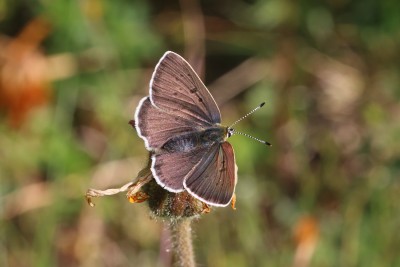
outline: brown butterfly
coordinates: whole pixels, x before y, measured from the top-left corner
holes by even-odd
[[[151,171],[158,184],[167,190],[173,192],[179,192],[186,190],[195,197],[210,205],[217,206],[227,206],[232,199],[237,181],[237,169],[233,147],[225,140],[236,132],[233,128],[221,126],[221,114],[215,101],[206,87],[186,60],[176,53],[168,51],[163,56],[158,63],[151,78],[149,96],[143,98],[136,109],[135,116],[136,128],[139,136],[144,140],[146,148],[151,152]],[[264,143],[269,145],[269,143],[259,140]]]

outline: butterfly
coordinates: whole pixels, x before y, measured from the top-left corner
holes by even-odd
[[[150,83],[149,96],[141,99],[135,112],[136,129],[139,137],[144,140],[146,149],[151,152],[151,171],[157,183],[166,190],[177,193],[185,190],[198,199],[212,206],[227,206],[231,201],[234,194],[237,181],[237,169],[233,146],[225,140],[235,133],[234,128],[222,126],[220,111],[212,95],[186,60],[176,53],[168,51],[161,58],[155,68]]]

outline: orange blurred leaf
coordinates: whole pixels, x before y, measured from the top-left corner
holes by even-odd
[[[49,80],[47,76],[47,63],[46,58],[39,49],[40,42],[48,35],[50,30],[49,23],[41,18],[36,18],[28,23],[17,37],[7,42],[0,43],[0,109],[4,111],[10,124],[15,127],[20,126],[27,117],[30,112],[37,107],[46,104],[49,100]]]

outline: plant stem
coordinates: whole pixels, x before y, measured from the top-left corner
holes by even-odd
[[[173,247],[174,253],[174,265],[181,267],[195,267],[195,262],[193,248],[192,240],[191,219],[187,218],[181,218],[174,221],[170,223],[171,235],[171,239]]]

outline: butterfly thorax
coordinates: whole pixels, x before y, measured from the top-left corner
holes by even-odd
[[[228,136],[228,132],[227,128],[222,126],[216,125],[216,126],[208,128],[204,130],[199,131],[195,131],[177,136],[171,138],[160,148],[164,151],[169,152],[188,152],[193,150],[197,148],[210,147],[212,144],[224,142]]]

